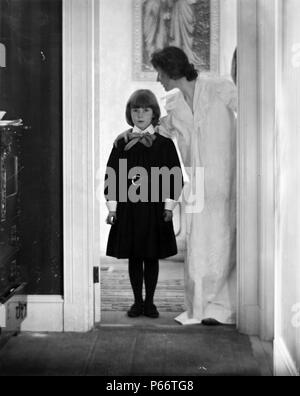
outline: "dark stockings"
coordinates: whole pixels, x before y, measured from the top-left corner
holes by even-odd
[[[145,299],[145,303],[150,305],[153,304],[153,300],[155,291],[157,285],[159,269],[159,264],[158,260],[129,259],[129,274],[130,280],[134,295],[135,303],[140,304],[143,300],[143,279],[145,279],[145,290],[146,294]]]
[[[130,280],[134,295],[135,303],[140,305],[143,301],[142,291],[143,287],[143,278],[144,276],[143,261],[138,259],[131,259],[133,258],[129,259],[129,274]]]
[[[145,270],[144,274],[145,284],[145,293],[146,291],[145,300],[145,304],[153,304],[153,300],[155,291],[156,289],[158,278],[159,268],[159,264],[158,260],[145,260]]]

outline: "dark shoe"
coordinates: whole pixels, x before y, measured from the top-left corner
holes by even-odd
[[[205,318],[207,319],[203,319],[201,323],[203,324],[201,325],[210,326],[220,326],[223,324],[215,319],[211,318]]]
[[[132,318],[137,317],[138,317],[143,314],[143,305],[141,302],[140,304],[136,303],[132,305],[130,309],[127,313],[128,316]]]
[[[151,305],[145,305],[144,308],[144,315],[151,318],[157,318],[159,317],[159,313],[155,305],[153,304],[149,304]]]

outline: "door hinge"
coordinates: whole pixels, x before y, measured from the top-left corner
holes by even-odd
[[[95,284],[98,283],[99,283],[99,267],[93,267],[93,280]]]

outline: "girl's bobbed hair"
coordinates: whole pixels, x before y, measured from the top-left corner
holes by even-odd
[[[184,51],[177,47],[170,46],[152,53],[151,62],[155,69],[159,68],[166,73],[168,77],[174,80],[177,80],[185,76],[188,81],[192,81],[196,79],[198,75],[198,71],[197,71],[192,63],[190,63],[188,58]]]
[[[135,108],[151,108],[153,112],[152,124],[154,127],[158,125],[161,113],[159,105],[157,100],[153,92],[147,89],[141,89],[134,92],[130,97],[127,103],[126,108],[126,120],[129,125],[134,126],[131,115],[131,110]]]

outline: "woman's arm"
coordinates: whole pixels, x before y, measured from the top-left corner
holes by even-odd
[[[238,102],[237,95],[237,89],[233,82],[225,79],[219,84],[218,90],[218,94],[220,98],[223,102],[229,109],[235,113],[237,112],[237,106]]]
[[[172,138],[177,137],[177,131],[173,128],[170,117],[169,115],[166,116],[161,118],[158,127],[157,125],[158,133],[161,135],[168,138]]]
[[[169,188],[162,197],[165,203],[164,212],[164,220],[167,222],[172,220],[172,214],[175,207],[180,197],[184,183],[183,179],[183,175],[179,158],[174,144],[172,140],[168,139],[166,142],[165,155],[164,161],[165,165],[170,171],[169,178]]]

